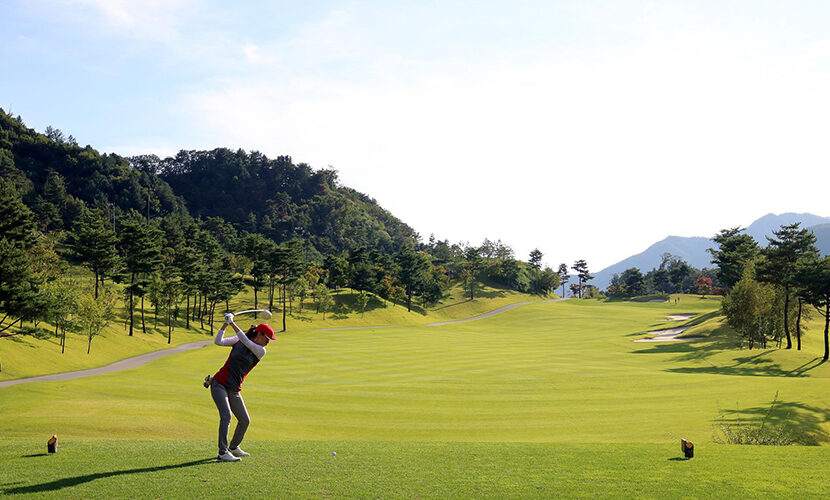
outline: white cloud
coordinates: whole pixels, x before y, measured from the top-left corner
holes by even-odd
[[[113,31],[149,39],[169,39],[176,34],[178,25],[182,22],[183,17],[195,4],[194,0],[69,0],[71,4],[93,11],[104,21],[103,26]]]

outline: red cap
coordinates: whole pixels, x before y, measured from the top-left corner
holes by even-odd
[[[255,328],[255,332],[262,333],[271,340],[276,340],[274,332],[271,326],[264,323],[259,325]]]

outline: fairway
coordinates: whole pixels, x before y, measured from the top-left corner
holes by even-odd
[[[716,337],[664,344],[634,343],[649,331],[676,325],[665,316],[680,313],[704,314],[717,309],[717,301],[686,297],[681,305],[584,301],[529,304],[475,321],[445,325],[326,331],[310,329],[284,334],[245,382],[244,397],[253,422],[245,441],[267,458],[254,456],[230,467],[262,469],[270,465],[311,468],[336,484],[302,483],[296,476],[282,477],[279,489],[250,489],[252,495],[296,492],[317,497],[324,491],[357,496],[381,496],[402,486],[392,476],[408,457],[429,476],[400,490],[402,496],[472,496],[489,491],[518,496],[552,494],[551,485],[563,481],[571,494],[609,493],[606,488],[626,484],[625,463],[632,460],[641,465],[640,486],[626,486],[616,493],[654,495],[661,491],[678,491],[670,479],[699,480],[715,489],[723,486],[713,472],[718,461],[733,461],[737,466],[759,453],[786,462],[788,456],[806,457],[805,469],[789,470],[791,477],[809,480],[817,470],[826,469],[830,456],[826,447],[743,447],[712,444],[712,434],[719,419],[756,419],[765,414],[776,394],[779,402],[770,421],[785,422],[809,444],[828,444],[830,369],[815,362],[816,352],[725,350],[727,340]],[[67,448],[92,446],[90,439],[157,440],[171,464],[212,457],[217,412],[200,379],[220,367],[228,351],[211,346],[160,359],[136,369],[63,382],[29,383],[0,389],[0,418],[4,423],[4,435],[16,442],[14,457],[35,452],[50,434],[57,433]],[[129,483],[139,477],[162,477],[218,467],[216,463],[83,480],[84,485]],[[143,441],[99,442],[103,448],[123,447],[127,462],[113,470],[148,467],[139,457],[148,446]],[[359,480],[347,465],[376,468],[379,474],[362,489],[342,490],[344,481]],[[500,490],[489,489],[499,476],[488,456],[518,463]],[[697,459],[675,464],[681,436],[695,442]],[[25,485],[41,483],[18,461]],[[655,482],[644,472],[653,466],[669,475]],[[296,462],[293,451],[316,456],[307,465]],[[49,491],[19,487],[8,492],[25,494]],[[778,483],[770,482],[767,493],[784,495]],[[483,474],[481,483],[460,478],[468,474]],[[331,455],[329,448],[338,450],[337,462],[320,461]],[[732,491],[737,497],[747,485],[738,480]],[[437,473],[449,476],[436,490]],[[536,471],[538,461],[556,470]],[[53,457],[31,458],[45,464]],[[711,492],[700,490],[694,496],[708,496]],[[104,494],[91,488],[89,496]]]

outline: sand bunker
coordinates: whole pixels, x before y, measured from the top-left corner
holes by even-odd
[[[656,335],[652,338],[634,340],[636,342],[660,342],[681,341],[686,339],[677,337],[689,327],[680,327],[678,328],[674,328],[649,332],[648,335]],[[681,321],[690,319],[697,314],[675,314],[673,315],[668,315],[666,320],[657,320],[660,321]]]

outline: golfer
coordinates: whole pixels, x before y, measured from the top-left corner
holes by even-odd
[[[218,436],[218,460],[232,462],[237,461],[250,454],[238,448],[251,421],[240,393],[242,384],[246,376],[258,363],[266,353],[265,346],[272,340],[276,340],[272,328],[264,323],[257,326],[251,326],[247,332],[243,332],[234,322],[233,314],[227,313],[225,317],[225,323],[220,327],[214,340],[215,345],[230,346],[231,350],[227,360],[220,370],[212,377],[208,376],[205,381],[210,387],[211,393],[220,415],[220,422]],[[231,417],[231,412],[237,418],[237,425],[232,440],[228,444],[228,435]],[[229,324],[236,332],[236,337],[224,338],[224,330]]]

